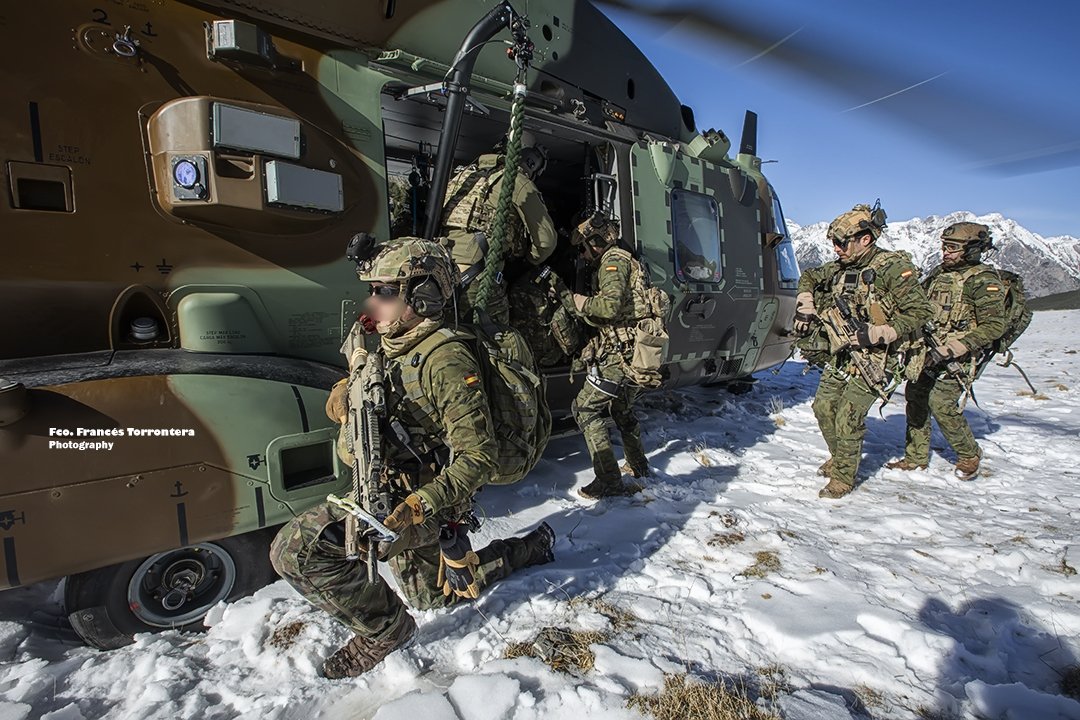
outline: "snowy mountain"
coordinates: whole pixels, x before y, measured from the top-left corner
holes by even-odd
[[[1037,392],[1033,397],[1016,371],[991,364],[978,384],[979,405],[965,410],[984,452],[982,476],[962,483],[951,476],[953,455],[935,428],[929,469],[908,473],[883,467],[903,450],[905,425],[903,394],[869,416],[858,489],[840,501],[819,500],[817,467],[829,454],[810,408],[819,374],[792,360],[776,374],[764,372],[745,396],[702,387],[647,394],[638,408],[653,473],[640,495],[587,504],[575,493],[593,474],[581,437],[554,440],[532,474],[517,485],[485,488],[478,499],[487,519],[473,545],[527,531],[545,519],[556,530],[555,563],[526,569],[486,589],[475,603],[413,614],[420,629],[415,643],[356,680],[329,681],[319,676],[320,663],[350,635],[281,580],[244,599],[213,608],[207,633],[140,635],[132,646],[105,653],[63,641],[32,620],[36,613],[54,611],[63,592],[55,582],[0,592],[0,720],[158,720],[641,720],[713,717],[782,720],[1080,720],[1080,555],[1080,469],[1080,311],[1040,311],[1015,350]],[[753,703],[739,713],[709,714],[708,697],[695,696],[696,705],[675,692],[684,674],[694,683],[745,685]],[[559,669],[548,666],[528,646],[546,628],[565,628],[576,644]],[[639,713],[659,695],[668,712]]]
[[[979,222],[990,226],[996,249],[988,258],[989,263],[1018,273],[1024,278],[1026,291],[1032,298],[1080,288],[1080,239],[1069,236],[1045,238],[1022,227],[1016,222],[997,213],[979,216],[969,212],[957,212],[944,216],[933,216],[889,223],[879,243],[883,248],[909,251],[916,264],[925,272],[941,262],[940,237],[942,229],[956,222],[968,221]],[[804,226],[788,221],[788,228],[795,245],[800,267],[813,267],[836,258],[831,245],[826,238],[827,221]]]

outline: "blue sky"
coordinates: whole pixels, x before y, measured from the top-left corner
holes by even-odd
[[[699,128],[721,127],[737,144],[745,108],[759,113],[759,156],[774,162],[763,167],[780,195],[788,218],[804,224],[830,219],[858,202],[873,202],[878,196],[893,221],[966,209],[979,214],[997,211],[1042,235],[1080,235],[1080,165],[1033,173],[1006,176],[992,160],[1050,146],[1069,146],[1080,163],[1080,2],[1035,0],[1021,2],[838,0],[741,0],[737,2],[698,2],[705,13],[737,15],[775,42],[798,30],[788,45],[830,56],[834,67],[851,67],[869,77],[845,81],[845,91],[767,57],[745,63],[756,51],[705,39],[684,26],[667,27],[615,10],[604,9],[662,72],[682,101],[694,108]],[[936,76],[917,89],[854,111],[850,108]]]

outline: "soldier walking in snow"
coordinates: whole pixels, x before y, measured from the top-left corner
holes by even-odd
[[[813,346],[824,371],[812,406],[831,456],[818,470],[830,480],[819,492],[820,497],[837,499],[853,491],[862,451],[866,415],[876,399],[886,400],[899,381],[901,348],[931,316],[932,309],[918,281],[918,272],[906,254],[882,250],[875,244],[885,227],[885,213],[877,206],[858,205],[836,218],[827,230],[838,259],[804,273],[799,282],[794,328],[803,338],[799,346]]]
[[[922,282],[934,309],[933,322],[924,329],[925,344],[915,361],[924,369],[905,387],[907,423],[905,457],[889,463],[887,467],[908,471],[927,468],[928,464],[932,416],[938,423],[945,437],[957,454],[955,476],[962,480],[972,480],[979,471],[981,451],[960,408],[961,398],[969,392],[983,354],[1006,331],[1005,286],[997,270],[981,262],[982,253],[993,246],[988,226],[972,222],[961,222],[948,226],[942,233],[943,262]]]

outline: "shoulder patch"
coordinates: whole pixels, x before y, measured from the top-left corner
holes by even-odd
[[[905,278],[909,277],[914,274],[914,270],[909,269],[902,272],[901,275],[902,278]]]
[[[610,272],[613,271],[617,271],[618,267],[614,265],[610,265],[605,268],[605,270]]]
[[[986,290],[989,292],[999,292],[1000,290],[1000,286],[991,284],[986,286]]]
[[[464,382],[467,387],[472,388],[476,386],[480,383],[479,377],[474,373],[468,373],[464,375]]]

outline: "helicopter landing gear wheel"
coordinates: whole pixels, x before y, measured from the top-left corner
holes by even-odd
[[[260,531],[162,552],[147,557],[67,577],[65,591],[65,606],[71,626],[87,644],[102,649],[113,649],[132,643],[134,634],[172,629],[184,631],[204,631],[202,621],[209,609],[222,600],[231,601],[245,596],[277,578],[267,555],[272,534]]]

